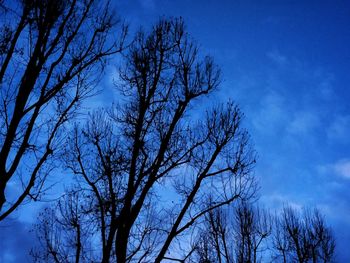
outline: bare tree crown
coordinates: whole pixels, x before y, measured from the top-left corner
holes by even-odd
[[[117,36],[116,26],[121,22],[114,20],[108,4],[102,4],[93,0],[27,0],[23,1],[3,1],[2,8],[0,51],[0,148],[0,221],[12,212],[28,197],[37,200],[42,192],[45,179],[52,166],[49,162],[50,158],[62,142],[60,134],[61,127],[69,119],[81,100],[93,94],[95,83],[98,79],[108,56],[120,52],[125,38],[126,28],[121,25],[121,35]],[[14,200],[7,200],[5,194],[6,190],[10,181],[23,186]]]
[[[202,96],[211,95],[220,85],[220,71],[210,57],[200,58],[197,47],[186,32],[182,19],[161,19],[150,33],[139,32],[125,55],[124,63],[121,67],[119,81],[116,85],[122,97],[116,109],[94,113],[85,128],[77,128],[71,137],[65,161],[76,176],[79,184],[71,190],[85,195],[81,213],[97,226],[95,235],[99,236],[101,251],[99,260],[103,262],[114,260],[118,262],[145,261],[159,262],[166,258],[169,250],[180,245],[179,241],[187,236],[206,213],[239,199],[247,199],[255,193],[256,186],[250,172],[254,162],[254,152],[250,146],[248,133],[241,127],[242,114],[236,105],[231,102],[214,106],[194,121],[192,115]],[[213,202],[208,206],[205,201],[210,196]],[[172,195],[173,200],[163,200]],[[50,240],[48,247],[53,246]],[[60,245],[56,244],[58,250]]]

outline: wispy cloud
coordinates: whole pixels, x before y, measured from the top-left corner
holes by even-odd
[[[284,207],[288,206],[298,211],[302,210],[304,205],[301,203],[295,200],[290,196],[284,195],[285,194],[274,193],[274,194],[262,196],[261,200],[263,204],[267,207],[273,207],[277,212],[281,212]]]
[[[350,160],[348,159],[344,159],[346,160],[341,160],[334,164],[334,170],[336,173],[338,175],[344,178],[349,179],[350,179]]]
[[[341,178],[349,179],[350,181],[350,159],[341,159],[332,164],[319,165],[317,168],[317,172],[324,175],[335,175]]]
[[[276,92],[272,90],[264,96],[261,100],[259,110],[252,119],[253,125],[259,132],[266,133],[276,132],[277,128],[284,122],[286,114],[283,107],[284,103],[284,97]]]
[[[287,57],[280,53],[279,51],[275,50],[274,51],[270,51],[267,53],[267,57],[275,63],[282,66],[287,64],[288,62],[288,61]]]
[[[294,114],[294,116],[292,120],[287,127],[287,132],[291,133],[292,134],[308,134],[314,130],[320,123],[320,120],[317,114],[314,113],[309,111],[309,112],[302,111]]]
[[[0,230],[1,234],[0,245],[0,262],[12,263],[21,262],[31,262],[33,260],[29,254],[30,249],[37,245],[37,240],[33,231],[29,231],[32,229],[32,225],[20,222],[14,219],[6,219],[1,226]]]

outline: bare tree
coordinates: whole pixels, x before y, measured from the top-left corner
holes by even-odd
[[[272,262],[296,262],[300,263],[335,262],[334,256],[335,244],[335,240],[330,228],[326,226],[324,218],[317,209],[312,210],[306,209],[301,213],[289,207],[285,207],[280,215],[272,218],[267,211],[252,206],[246,203],[241,203],[232,214],[231,209],[217,209],[209,212],[205,217],[203,227],[197,231],[198,238],[196,238],[193,247],[195,251],[188,262],[228,263],[235,262],[240,263],[265,262],[272,256]]]
[[[209,95],[218,88],[220,81],[220,73],[217,67],[209,57],[200,60],[197,48],[185,31],[182,19],[160,20],[149,34],[142,32],[138,33],[125,58],[125,62],[120,71],[120,81],[117,85],[123,98],[117,108],[113,111],[95,113],[84,128],[77,127],[70,141],[66,156],[65,162],[76,177],[78,184],[74,189],[85,192],[85,205],[90,206],[90,216],[94,219],[100,240],[99,245],[102,255],[101,262],[160,262],[165,259],[183,262],[178,253],[172,253],[168,251],[179,251],[189,253],[189,246],[182,247],[196,226],[197,221],[211,211],[226,205],[240,198],[247,199],[255,193],[256,186],[251,174],[251,169],[255,162],[254,152],[250,147],[247,132],[241,128],[242,114],[233,102],[215,106],[198,118],[198,111],[193,111],[203,97]],[[211,203],[204,202],[211,196]]]
[[[1,1],[0,76],[0,143],[0,221],[13,212],[27,197],[37,200],[41,194],[44,180],[52,167],[49,161],[62,143],[60,130],[64,123],[69,119],[81,100],[94,94],[94,85],[104,67],[107,57],[121,51],[126,31],[125,27],[120,25],[121,35],[117,36],[116,25],[121,24],[110,11],[110,5],[99,1],[89,0],[23,0],[19,1]],[[16,189],[21,189],[13,200],[7,200],[6,192],[10,181],[17,184]]]
[[[262,209],[253,206],[245,202],[243,202],[232,211],[220,209],[209,212],[205,219],[205,227],[200,233],[200,238],[196,245],[196,251],[199,255],[199,260],[203,260],[209,262],[228,263],[239,262],[246,263],[261,262],[262,255],[267,249],[267,241],[272,231],[271,218],[268,212]]]
[[[254,263],[261,262],[261,255],[259,258],[259,252],[266,250],[267,248],[263,246],[263,242],[269,237],[272,231],[271,218],[268,212],[257,207],[255,208],[250,205],[246,203],[244,203],[237,208],[235,216],[235,224],[236,232],[235,236],[236,244],[236,262],[243,263],[250,262]]]
[[[204,262],[220,262],[218,263],[226,262],[228,263],[233,261],[234,256],[233,252],[233,239],[232,226],[231,222],[229,222],[227,214],[225,209],[220,208],[211,211],[207,213],[205,217],[203,229],[199,230],[199,236],[198,240],[196,240],[194,245],[195,251],[198,255],[195,259],[195,261]]]
[[[281,258],[283,262],[283,263],[287,263],[287,259],[289,258],[289,248],[288,235],[286,231],[284,231],[283,222],[277,217],[275,217],[273,223],[273,227],[272,244],[273,248],[276,252],[274,253],[277,255],[273,256],[273,259],[277,259]]]
[[[280,217],[276,219],[275,232],[273,242],[274,248],[278,257],[282,257],[284,262],[297,262],[301,263],[312,262],[333,262],[334,258],[335,241],[330,228],[325,225],[324,219],[318,210],[316,209],[312,211],[305,209],[302,214],[290,207],[285,207]]]
[[[84,201],[84,197],[78,192],[71,192],[66,195],[53,207],[44,209],[35,228],[38,234],[38,239],[41,244],[47,248],[45,251],[35,252],[37,251],[31,251],[35,262],[87,262],[93,258],[93,252],[91,244],[87,243],[91,237],[94,231],[94,226],[85,212],[84,214],[84,209],[81,205]]]

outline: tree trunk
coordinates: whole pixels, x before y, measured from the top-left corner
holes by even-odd
[[[118,230],[115,243],[116,248],[116,254],[117,262],[120,263],[124,263],[126,262],[127,254],[127,248],[129,235],[130,231],[130,227],[123,224]]]
[[[5,178],[5,172],[1,172],[0,177],[0,211],[2,211],[3,206],[6,201],[5,192],[6,184],[4,176]]]

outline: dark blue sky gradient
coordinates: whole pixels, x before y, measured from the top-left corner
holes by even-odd
[[[260,201],[266,207],[278,210],[287,202],[296,208],[307,206],[315,206],[319,208],[333,227],[337,241],[337,262],[343,263],[350,262],[350,171],[350,88],[350,1],[309,1],[229,0],[121,0],[116,2],[116,10],[130,25],[132,32],[141,26],[147,30],[162,16],[183,17],[190,33],[200,46],[202,53],[212,55],[222,68],[224,78],[221,89],[216,95],[215,99],[224,101],[231,98],[239,104],[245,114],[245,124],[250,133],[259,157],[255,172],[261,186]],[[7,250],[0,258],[0,262],[23,262],[26,256],[18,252],[18,246],[31,247],[31,235],[27,230],[36,219],[38,209],[32,205],[19,210],[10,223],[18,230],[15,235],[8,235],[0,240],[0,248]],[[100,85],[106,91],[93,101],[100,107],[110,101],[112,90],[111,80],[114,76],[108,75]],[[4,261],[4,254],[13,257],[12,261]],[[107,72],[114,73],[113,67]]]

